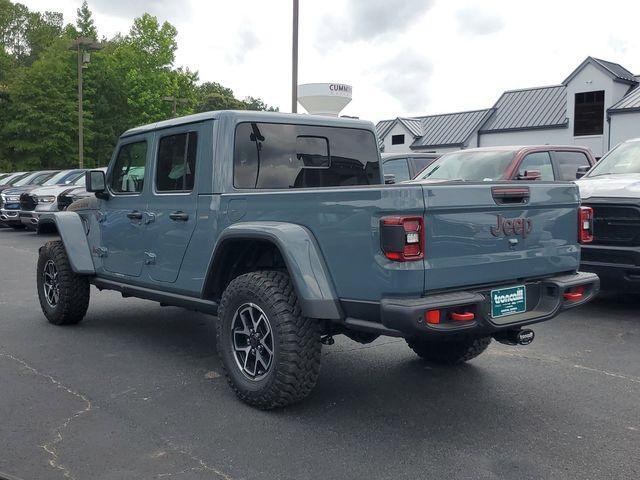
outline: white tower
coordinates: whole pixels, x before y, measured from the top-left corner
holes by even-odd
[[[311,83],[298,86],[298,102],[305,108],[309,114],[315,115],[336,116],[341,112],[352,99],[352,87],[349,85],[334,83]]]

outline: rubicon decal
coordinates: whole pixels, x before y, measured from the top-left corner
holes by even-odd
[[[496,237],[517,235],[526,238],[533,229],[533,221],[529,218],[525,218],[505,219],[502,214],[497,214],[497,224],[490,227],[491,234]]]

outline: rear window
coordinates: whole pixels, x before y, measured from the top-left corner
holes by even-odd
[[[502,179],[507,168],[514,158],[515,152],[498,150],[494,151],[486,151],[461,151],[449,153],[442,156],[424,170],[417,178],[418,179],[458,180],[463,181],[492,181]]]
[[[558,175],[560,180],[576,180],[577,169],[582,166],[591,166],[585,153],[580,152],[562,151],[556,151],[554,154],[557,161],[559,170]]]
[[[359,129],[251,122],[241,123],[236,127],[234,157],[234,187],[245,189],[283,189],[381,184],[381,179],[376,142],[372,132]]]

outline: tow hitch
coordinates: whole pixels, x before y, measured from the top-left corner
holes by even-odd
[[[518,330],[508,330],[496,333],[493,338],[500,343],[507,345],[513,346],[518,345],[522,345],[522,346],[531,344],[533,342],[535,335],[533,330],[529,329],[520,329]]]

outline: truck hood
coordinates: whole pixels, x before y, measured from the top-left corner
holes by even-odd
[[[640,198],[640,174],[609,174],[605,175],[585,178],[576,181],[580,191],[581,198],[586,199],[594,197],[613,197],[617,198],[634,197]]]
[[[68,189],[73,188],[73,186],[67,185],[51,185],[53,186],[37,187],[31,190],[30,193],[41,196],[49,195],[56,196]]]
[[[23,193],[27,193],[30,192],[35,189],[40,188],[42,188],[36,185],[26,185],[26,186],[11,188],[6,189],[2,191],[3,194],[8,195],[19,195]]]

